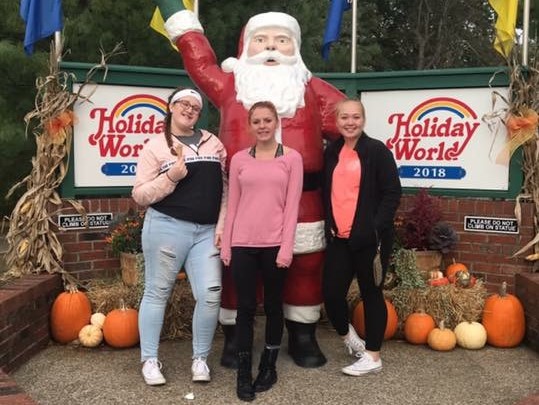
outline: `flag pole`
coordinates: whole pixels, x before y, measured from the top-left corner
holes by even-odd
[[[193,7],[193,11],[195,15],[197,18],[198,20],[199,14],[199,7],[198,0],[194,0]]]
[[[530,0],[524,0],[523,11],[523,35],[522,42],[523,40],[522,53],[522,65],[527,67],[528,63],[528,50],[529,28],[529,20],[530,4]]]
[[[61,35],[61,31],[55,31],[54,34],[54,39],[56,54],[56,58],[57,62],[61,62],[62,58],[62,47],[63,47]]]
[[[352,0],[352,25],[351,58],[351,66],[350,73],[356,73],[356,57],[357,35],[357,0]]]

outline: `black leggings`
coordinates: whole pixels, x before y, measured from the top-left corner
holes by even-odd
[[[238,352],[252,351],[253,341],[253,326],[257,303],[257,279],[261,276],[264,289],[264,309],[266,316],[265,343],[272,346],[279,346],[283,335],[283,293],[286,269],[276,267],[276,259],[280,246],[275,247],[254,248],[246,247],[232,247],[230,266],[236,289],[238,302],[236,324]]]
[[[365,316],[366,349],[372,351],[380,351],[387,322],[387,310],[384,299],[382,288],[375,286],[373,272],[373,263],[377,248],[374,246],[359,250],[354,250],[349,247],[347,239],[334,238],[332,242],[328,243],[323,274],[323,292],[325,308],[329,319],[339,335],[343,336],[348,333],[349,315],[349,308],[346,298],[351,283],[355,275],[357,281],[364,306]]]

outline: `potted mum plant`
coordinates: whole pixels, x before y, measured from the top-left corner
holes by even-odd
[[[452,226],[442,220],[442,214],[439,204],[438,198],[433,196],[428,193],[427,189],[421,189],[414,197],[411,209],[400,219],[397,225],[397,236],[399,248],[414,250],[418,270],[425,279],[430,279],[430,271],[440,271],[442,255],[447,253],[456,245],[458,238],[457,234]]]
[[[109,234],[106,239],[107,243],[111,246],[112,253],[120,258],[120,262],[122,273],[122,279],[126,285],[132,286],[137,284],[142,260],[142,250],[141,235],[144,218],[144,212],[137,212],[131,209],[127,213],[119,216],[109,224]]]

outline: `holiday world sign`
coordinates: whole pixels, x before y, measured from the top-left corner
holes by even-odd
[[[74,187],[109,187],[132,186],[135,178],[137,161],[144,146],[152,137],[162,135],[164,131],[164,120],[166,113],[166,100],[173,89],[128,86],[100,85],[91,89],[84,88],[90,96],[90,102],[76,103],[74,111],[77,118],[74,128]]]
[[[396,160],[402,185],[406,187],[419,187],[453,189],[492,190],[507,190],[509,186],[509,169],[507,165],[496,164],[496,159],[503,149],[505,138],[505,131],[501,131],[495,136],[481,118],[490,112],[492,90],[487,88],[472,89],[442,89],[366,92],[362,93],[361,98],[365,106],[367,119],[365,130],[370,136],[382,140],[392,152]]]

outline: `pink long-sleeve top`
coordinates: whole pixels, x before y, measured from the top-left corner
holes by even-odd
[[[296,228],[303,181],[303,166],[301,154],[291,148],[285,155],[267,160],[256,159],[249,154],[249,148],[235,154],[232,158],[230,166],[228,203],[221,247],[221,258],[225,261],[230,260],[231,254],[231,247],[261,247],[280,246],[276,261],[289,267],[292,260],[295,232]]]

